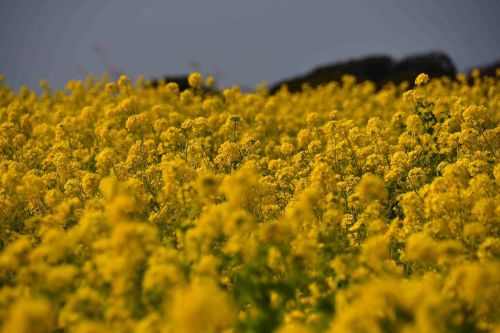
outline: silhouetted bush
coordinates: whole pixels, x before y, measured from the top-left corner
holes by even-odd
[[[419,73],[425,72],[431,77],[440,77],[442,76],[455,77],[456,73],[456,69],[451,59],[446,54],[439,52],[432,52],[432,53],[409,56],[399,61],[395,61],[391,57],[382,55],[378,56],[370,56],[362,58],[319,67],[307,74],[279,82],[271,87],[270,92],[276,92],[282,85],[286,85],[291,92],[301,90],[302,85],[306,83],[314,87],[326,83],[334,81],[340,82],[343,75],[348,74],[356,76],[359,81],[371,81],[375,83],[378,89],[388,82],[393,82],[397,84],[407,80],[411,85]]]
[[[154,88],[158,87],[160,84],[164,84],[172,82],[177,83],[177,86],[178,84],[180,90],[184,90],[189,88],[188,77],[188,75],[179,75],[177,76],[165,76],[159,79],[154,79],[149,82],[149,85]]]

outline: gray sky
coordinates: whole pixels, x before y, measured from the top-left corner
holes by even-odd
[[[6,76],[7,83],[17,88],[23,84],[36,87],[40,79],[46,79],[60,89],[68,79],[80,79],[89,73],[99,75],[108,70],[92,46],[97,44],[102,48],[113,65],[132,77],[142,74],[149,78],[170,74],[181,74],[193,70],[192,63],[198,63],[202,72],[207,74],[220,73],[219,80],[220,85],[240,84],[250,88],[264,79],[271,83],[284,78],[307,71],[318,65],[370,54],[388,54],[398,58],[412,53],[441,50],[449,54],[460,70],[464,71],[475,65],[487,63],[500,59],[500,0],[294,0],[216,0],[140,0],[85,0],[0,0],[0,72]]]

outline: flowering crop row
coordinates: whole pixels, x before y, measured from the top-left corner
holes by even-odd
[[[41,82],[42,94],[23,87],[18,93],[0,83],[0,325],[5,333],[58,332],[188,332],[500,332],[500,125],[500,79],[475,76],[473,84],[468,84],[463,76],[430,80],[424,73],[417,78],[415,87],[388,85],[378,92],[371,82],[358,83],[351,77],[313,89],[306,86],[301,93],[291,93],[284,89],[273,95],[260,88],[254,93],[242,93],[238,87],[224,89],[220,94],[204,91],[202,75],[195,73],[189,76],[190,89],[181,91],[175,83],[162,83],[155,89],[121,76],[117,83],[94,78],[69,82],[64,91],[55,91],[45,82]]]

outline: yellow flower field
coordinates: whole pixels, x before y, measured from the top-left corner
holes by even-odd
[[[373,83],[357,83],[354,77],[345,76],[342,81],[292,94],[285,89],[272,96],[263,87],[252,93],[243,93],[238,86],[214,94],[201,87],[214,81],[195,72],[189,76],[190,89],[181,92],[175,83],[162,82],[155,90],[140,79],[133,84],[126,76],[115,82],[89,77],[85,82],[69,81],[64,91],[54,91],[47,82],[40,82],[42,94],[23,87],[18,93],[0,81],[0,323],[4,333],[61,332],[89,333],[112,332],[227,332],[405,332],[500,332],[500,73],[494,78],[475,75],[473,85],[463,76],[430,80],[424,73],[418,77],[412,90],[408,84],[390,85],[377,92]]]

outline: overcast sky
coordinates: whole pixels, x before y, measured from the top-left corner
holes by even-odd
[[[460,70],[464,71],[475,65],[487,63],[500,59],[500,0],[494,0],[295,0],[212,0],[136,0],[85,0],[0,0],[0,72],[6,76],[7,83],[17,88],[24,83],[36,88],[39,79],[46,79],[60,89],[68,79],[80,79],[91,73],[100,75],[109,69],[102,58],[103,53],[112,65],[132,77],[142,74],[149,78],[170,74],[185,74],[198,66],[204,74],[218,74],[220,85],[239,84],[250,88],[264,79],[271,83],[289,76],[305,72],[318,65],[370,54],[387,54],[398,58],[412,53],[440,50],[449,54]],[[96,44],[102,52],[96,52]]]

